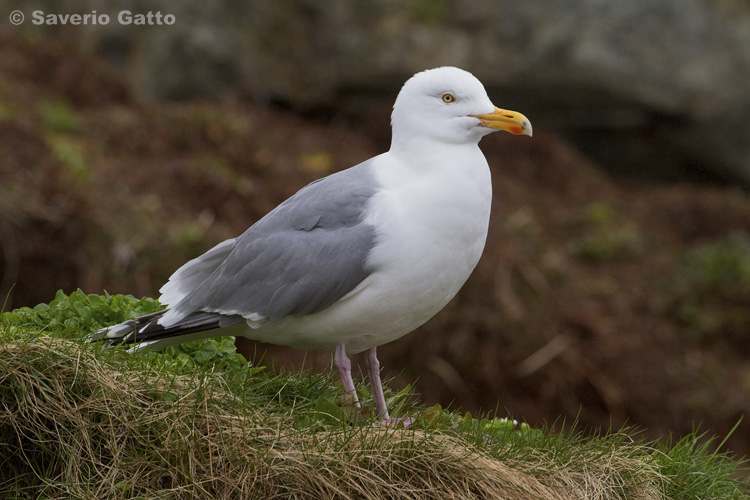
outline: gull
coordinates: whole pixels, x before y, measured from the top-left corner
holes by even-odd
[[[91,340],[106,339],[110,345],[123,343],[153,349],[216,336],[234,336],[298,348],[330,351],[344,388],[356,407],[360,407],[353,381],[349,355],[364,352],[378,417],[387,424],[397,424],[403,420],[390,418],[381,383],[376,347],[396,340],[427,322],[456,295],[479,261],[487,237],[492,195],[490,170],[478,143],[483,136],[498,130],[532,136],[532,125],[523,114],[494,107],[480,81],[470,73],[454,67],[440,67],[415,74],[404,84],[395,101],[391,117],[392,139],[390,150],[357,165],[308,184],[237,237],[225,241],[180,267],[160,290],[165,310],[102,329],[92,335]]]

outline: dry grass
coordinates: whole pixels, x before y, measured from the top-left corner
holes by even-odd
[[[97,356],[92,348],[60,339],[38,338],[34,341],[13,342],[0,346],[0,433],[3,461],[0,465],[0,495],[4,498],[42,496],[49,498],[240,498],[477,499],[660,499],[661,476],[645,462],[620,451],[571,453],[563,457],[550,456],[553,451],[528,449],[521,455],[513,451],[502,461],[468,443],[462,436],[420,429],[395,430],[372,425],[343,425],[320,429],[296,429],[292,416],[266,406],[244,403],[229,388],[223,377],[208,372],[199,377],[169,375],[155,370],[144,373],[115,365],[118,354]]]

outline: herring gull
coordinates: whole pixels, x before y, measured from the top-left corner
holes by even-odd
[[[496,130],[532,136],[532,126],[523,114],[494,107],[480,81],[470,73],[454,67],[442,67],[417,73],[404,84],[395,101],[391,118],[392,138],[390,150],[355,166],[310,183],[235,238],[223,242],[179,268],[161,289],[160,302],[168,306],[166,310],[97,331],[91,339],[105,339],[111,344],[133,344],[137,347],[161,348],[192,340],[231,335],[303,349],[319,349],[334,352],[334,365],[354,403],[359,408],[348,355],[364,352],[378,416],[388,424],[399,421],[389,417],[380,379],[377,346],[396,340],[428,321],[454,297],[474,269],[482,253],[488,230],[492,192],[489,166],[478,145],[482,137]]]

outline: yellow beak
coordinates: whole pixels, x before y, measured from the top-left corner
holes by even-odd
[[[494,112],[488,114],[478,115],[471,115],[480,121],[482,126],[494,129],[507,131],[515,135],[525,135],[532,136],[533,130],[530,122],[523,114],[513,111],[506,110],[495,107]]]

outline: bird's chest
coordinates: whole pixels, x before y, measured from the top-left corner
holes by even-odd
[[[416,178],[382,191],[372,201],[371,221],[377,230],[377,242],[367,263],[382,282],[383,286],[401,299],[387,301],[397,307],[406,304],[412,313],[422,321],[426,321],[453,298],[475,267],[483,250],[487,234],[491,201],[491,190],[489,171],[485,169],[486,175],[443,175],[433,175]]]

